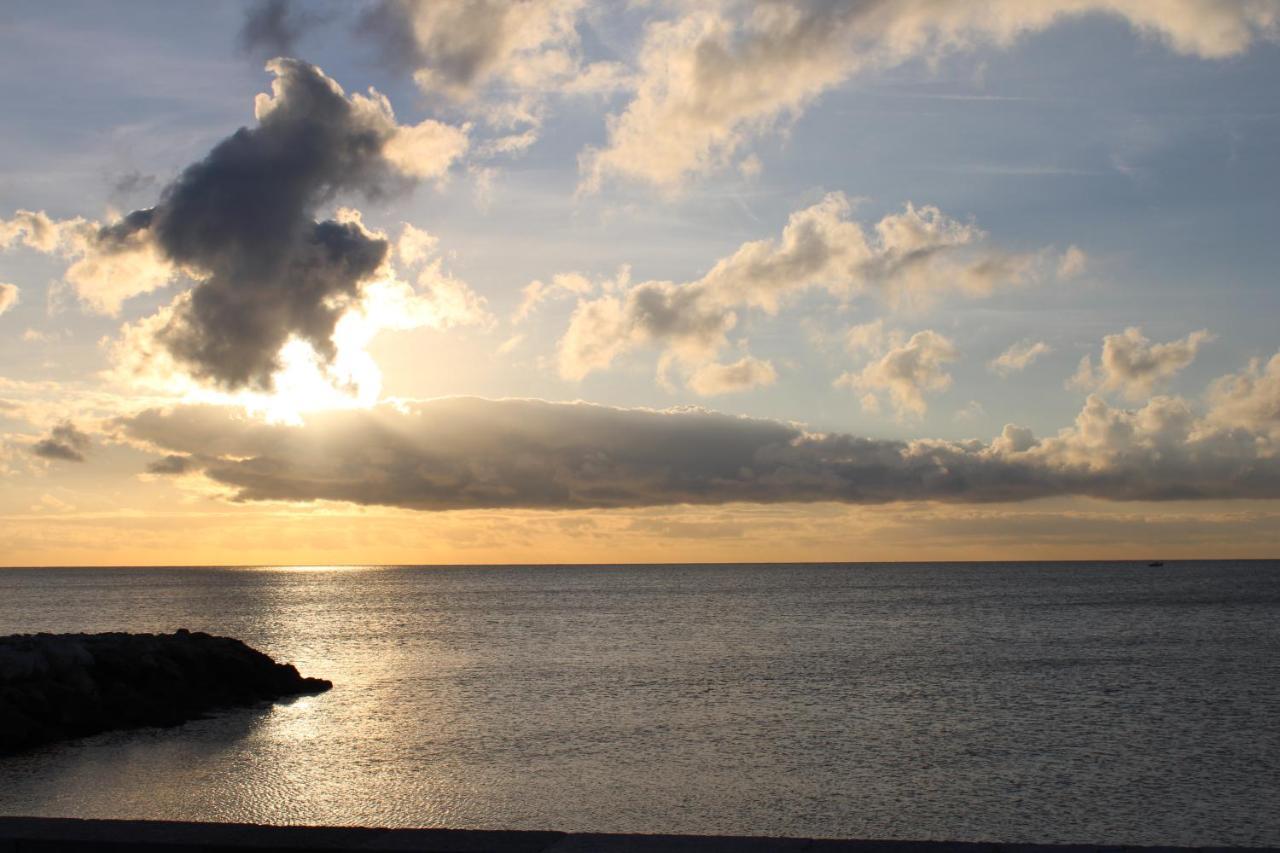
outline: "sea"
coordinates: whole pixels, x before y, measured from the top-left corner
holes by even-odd
[[[0,633],[196,630],[235,637],[336,685],[322,695],[212,715],[178,727],[114,732],[0,759],[0,814],[318,824],[1177,845],[1280,845],[1280,561],[1182,561],[1152,567],[1144,562],[428,567],[59,568],[0,571]]]

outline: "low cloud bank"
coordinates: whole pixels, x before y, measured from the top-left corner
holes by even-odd
[[[747,502],[766,503],[828,501],[863,504],[929,500],[962,503],[1007,502],[1057,495],[1083,495],[1115,500],[1280,498],[1280,356],[1214,383],[1205,413],[1180,397],[1156,397],[1139,409],[1120,409],[1092,395],[1072,425],[1045,439],[1010,424],[991,442],[927,440],[901,441],[807,432],[790,423],[724,415],[700,409],[657,411],[522,399],[457,398],[384,404],[371,409],[324,412],[296,425],[261,423],[230,407],[194,406],[149,410],[114,422],[120,437],[158,453],[153,473],[196,472],[231,489],[236,500],[337,501],[428,510],[516,507],[558,509]],[[1276,397],[1264,406],[1260,392]]]

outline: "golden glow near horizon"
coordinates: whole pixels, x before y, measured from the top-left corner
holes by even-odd
[[[1280,13],[1265,5],[1170,0],[1159,10],[1102,0],[1000,3],[1000,15],[906,3],[757,5],[728,0],[707,6],[568,4],[556,20],[514,17],[478,33],[437,16],[407,21],[418,65],[408,74],[352,58],[389,47],[342,16],[317,15],[294,56],[245,62],[231,17],[212,5],[154,22],[143,4],[86,24],[56,5],[24,10],[0,46],[23,75],[0,95],[10,129],[0,155],[0,565],[667,562],[1273,556],[1280,550],[1280,293],[1274,286],[1280,251],[1261,224],[1280,220],[1274,84],[1280,73]],[[87,36],[117,39],[127,50],[85,50]],[[1087,65],[1060,44],[1098,46]]]
[[[969,508],[926,505],[866,508],[837,505],[690,507],[578,512],[484,511],[429,513],[338,505],[225,507],[209,501],[183,508],[161,507],[142,513],[41,512],[0,519],[6,565],[296,565],[302,570],[329,570],[339,555],[351,566],[456,564],[895,561],[971,560],[1269,558],[1280,548],[1280,508],[1273,502],[1125,506],[1118,511],[1102,500],[1068,499],[1039,504]]]

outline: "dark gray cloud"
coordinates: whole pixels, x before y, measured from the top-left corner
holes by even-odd
[[[161,335],[171,352],[201,377],[229,387],[267,386],[278,367],[277,353],[292,334],[307,340],[323,356],[333,356],[332,333],[345,304],[357,297],[359,284],[382,263],[390,245],[369,235],[355,223],[314,222],[313,210],[342,188],[377,192],[389,176],[381,156],[384,132],[356,115],[350,102],[315,67],[294,61],[279,61],[277,105],[261,118],[258,129],[241,129],[216,146],[204,160],[187,168],[165,191],[160,205],[153,211],[158,242],[175,262],[211,273],[194,289],[190,303]]]
[[[238,43],[243,52],[265,58],[294,55],[296,42],[309,30],[324,21],[322,17],[300,8],[291,0],[258,0],[246,8],[243,22],[238,35]]]
[[[549,68],[556,68],[556,78],[565,74],[564,65],[577,70],[578,39],[573,25],[583,4],[580,0],[527,0],[515,3],[504,0],[451,0],[445,3],[432,0],[380,0],[361,14],[356,31],[377,45],[381,59],[399,70],[413,71],[416,81],[427,91],[442,91],[462,98],[492,79],[506,77],[510,83],[542,81]]]
[[[78,429],[70,421],[64,421],[52,428],[49,435],[32,446],[32,452],[37,456],[50,460],[84,462],[86,453],[91,445],[90,437]]]
[[[538,401],[453,398],[313,414],[304,425],[267,424],[245,419],[235,410],[204,405],[147,411],[117,422],[124,437],[185,459],[183,464],[232,489],[239,500],[331,500],[429,510],[510,507],[563,509],[692,503],[833,501],[866,504],[921,500],[973,503],[1016,501],[1069,493],[1121,500],[1280,497],[1280,459],[1239,427],[1211,431],[1177,398],[1158,398],[1139,411],[1114,409],[1092,397],[1073,426],[1039,441],[1026,430],[1010,426],[992,442],[895,441],[836,434],[815,435],[783,422],[734,417],[701,410],[652,411]]]
[[[160,180],[154,175],[143,173],[136,170],[132,170],[112,176],[110,183],[110,194],[112,198],[126,198],[134,195],[153,191]]]
[[[423,50],[419,45],[414,31],[412,6],[408,3],[391,0],[380,0],[361,14],[356,27],[356,32],[372,41],[379,48],[379,57],[384,64],[401,71],[411,71],[426,61]]]
[[[179,475],[199,470],[199,465],[190,457],[170,454],[148,464],[146,469],[148,473],[163,475]]]
[[[389,242],[363,228],[356,218],[316,222],[315,211],[342,192],[374,197],[407,185],[412,178],[440,174],[465,146],[465,134],[430,120],[412,128],[399,127],[384,98],[347,95],[316,67],[293,59],[277,59],[267,65],[276,75],[272,96],[258,96],[256,128],[240,128],[166,187],[154,208],[136,211],[96,234],[97,245],[131,245],[142,234],[153,240],[167,261],[198,279],[194,288],[177,301],[155,338],[194,376],[225,388],[270,388],[281,347],[294,335],[308,342],[325,361],[334,357],[332,335],[338,318],[360,298],[361,286],[387,258]]]

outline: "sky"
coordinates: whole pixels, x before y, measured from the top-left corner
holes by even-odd
[[[756,0],[510,0],[192,3],[10,2],[0,15],[0,566],[822,561],[1276,557],[1280,544],[1280,144],[1280,3],[1273,0]]]

